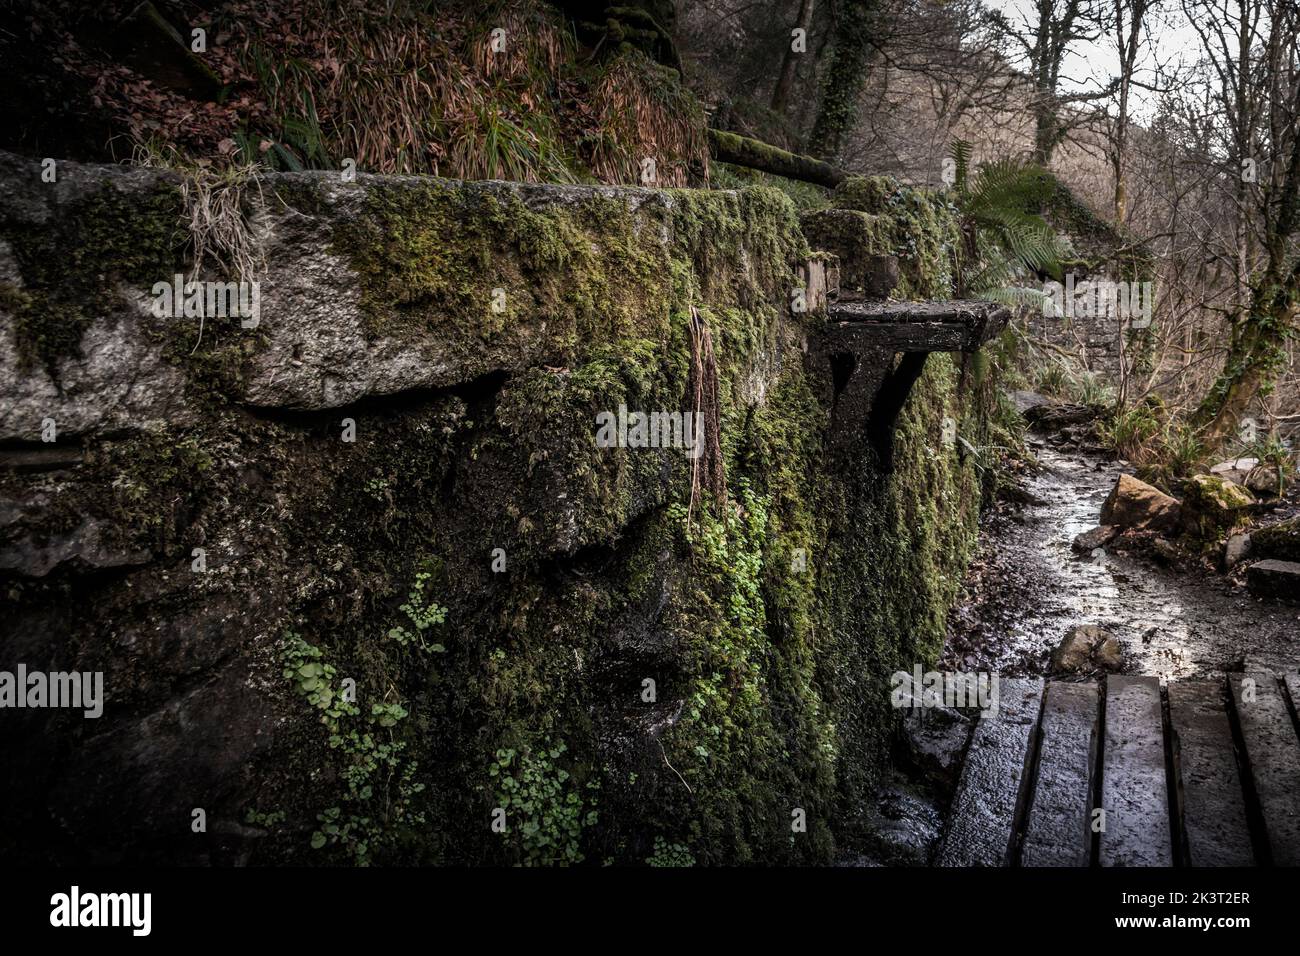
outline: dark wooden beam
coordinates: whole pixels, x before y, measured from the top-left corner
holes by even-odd
[[[878,468],[887,472],[893,467],[893,435],[898,417],[931,352],[974,352],[1004,329],[1011,313],[1002,305],[981,301],[913,302],[865,301],[829,305],[827,322],[821,334],[811,341],[806,361],[818,385],[821,401],[830,411],[829,447],[834,458],[848,463],[867,449],[873,450]]]
[[[974,352],[1003,330],[1010,318],[1010,311],[1005,306],[984,301],[959,300],[943,302],[901,302],[873,301],[835,304],[829,307],[824,347],[832,351],[853,351],[883,347],[895,352]]]

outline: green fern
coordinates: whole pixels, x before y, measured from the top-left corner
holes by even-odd
[[[1011,285],[1033,273],[1061,278],[1061,261],[1065,252],[1054,230],[1036,210],[1042,203],[1046,172],[1041,166],[1017,160],[999,160],[981,164],[977,173],[971,174],[972,145],[959,139],[949,149],[955,165],[954,198],[962,218],[962,227],[967,240],[959,272],[959,294],[1013,304],[1041,303],[1044,292],[1031,287]]]

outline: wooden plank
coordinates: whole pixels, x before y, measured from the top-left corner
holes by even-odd
[[[1256,673],[1231,675],[1230,680],[1233,701],[1273,863],[1280,866],[1300,866],[1300,745],[1290,713],[1277,680],[1272,674]]]
[[[874,348],[884,348],[892,352],[971,351],[978,347],[971,329],[959,322],[911,323],[873,322],[855,322],[828,329],[827,337],[833,349],[857,352]]]
[[[948,829],[936,860],[939,866],[1009,866],[1017,812],[1032,750],[1031,744],[1040,713],[1043,685],[1042,678],[1004,680],[999,682],[999,703],[996,713],[982,715],[975,728],[953,802]]]
[[[1092,800],[1099,711],[1098,683],[1089,681],[1082,683],[1051,682],[1047,685],[1042,718],[1039,756],[1021,858],[1022,866],[1065,867],[1087,867],[1090,862],[1092,841],[1089,816]]]
[[[1105,812],[1105,824],[1100,836],[1099,862],[1104,866],[1173,866],[1173,856],[1169,814],[1162,712],[1158,677],[1109,676],[1106,683],[1105,723],[1101,807]]]
[[[1284,675],[1284,682],[1289,695],[1292,707],[1295,711],[1300,712],[1300,673],[1288,673]]]
[[[1192,867],[1253,866],[1255,862],[1247,820],[1241,780],[1227,708],[1226,687],[1220,682],[1188,681],[1169,683],[1168,694],[1175,765],[1178,771],[1182,829],[1186,839],[1187,863]]]
[[[975,351],[1001,331],[1009,321],[1010,311],[1004,306],[982,301],[955,300],[939,302],[902,302],[888,301],[838,302],[828,307],[827,342],[834,342],[834,347],[855,349],[875,345],[886,345],[896,351]]]

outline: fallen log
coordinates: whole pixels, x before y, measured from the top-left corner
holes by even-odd
[[[713,158],[722,162],[754,169],[787,178],[814,183],[832,189],[839,185],[848,175],[844,170],[808,156],[793,153],[748,137],[725,131],[708,129],[710,150]]]

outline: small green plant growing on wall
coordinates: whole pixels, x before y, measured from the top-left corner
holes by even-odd
[[[373,703],[367,712],[335,690],[336,667],[324,660],[322,650],[289,631],[282,655],[284,676],[294,684],[295,690],[320,712],[320,722],[328,732],[327,746],[340,758],[335,772],[343,787],[339,803],[317,814],[318,827],[310,837],[313,850],[335,844],[345,850],[356,865],[368,865],[376,849],[388,849],[396,844],[402,831],[425,823],[425,815],[417,809],[416,799],[426,786],[415,779],[419,763],[405,758],[406,742],[397,738],[397,730],[410,714],[399,702]]]
[[[559,765],[568,748],[562,740],[552,744],[547,742],[523,754],[511,748],[498,749],[488,771],[496,786],[495,799],[498,806],[505,809],[511,830],[517,833],[524,866],[570,865],[582,862],[581,837],[584,828],[594,826],[598,817],[595,807],[599,784],[593,779],[583,788],[579,787],[568,772]]]
[[[691,867],[695,865],[695,859],[687,847],[677,843],[670,843],[662,836],[655,836],[653,853],[645,861],[648,866],[658,868]]]
[[[427,643],[424,636],[433,626],[445,623],[447,608],[439,605],[423,593],[431,576],[428,572],[419,572],[416,577],[407,599],[399,608],[407,618],[407,623],[398,624],[388,631],[387,636],[403,647],[414,646],[427,653],[443,653],[446,649],[441,643]]]
[[[245,821],[248,825],[266,828],[270,828],[285,821],[287,815],[284,810],[270,811],[260,811],[255,808],[250,808],[245,814]]]
[[[323,652],[294,632],[287,632],[285,636],[286,643],[282,655],[284,677],[293,682],[297,691],[313,706],[322,711],[321,720],[333,732],[342,717],[359,715],[359,710],[352,704],[336,694],[333,684],[336,674],[335,667],[323,660]]]

